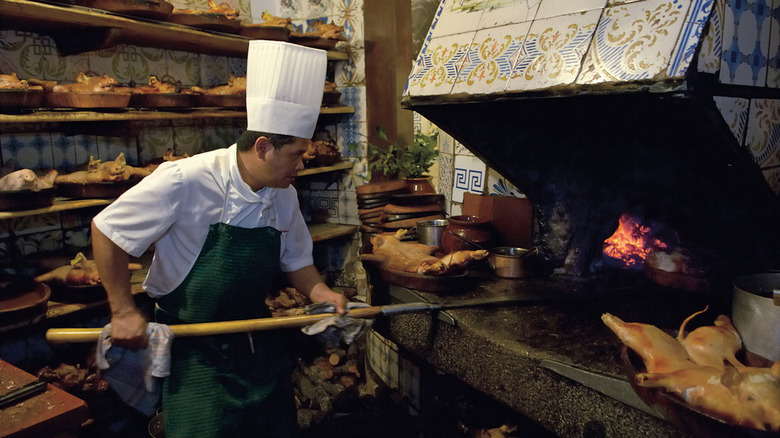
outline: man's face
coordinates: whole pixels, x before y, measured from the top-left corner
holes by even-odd
[[[303,169],[304,165],[302,159],[302,155],[307,151],[310,140],[296,137],[294,141],[286,144],[279,149],[275,148],[269,144],[269,150],[266,156],[266,161],[267,167],[271,180],[268,186],[279,188],[285,188],[292,184],[299,171]]]

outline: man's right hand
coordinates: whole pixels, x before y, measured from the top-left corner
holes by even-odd
[[[141,312],[137,309],[123,311],[121,314],[112,314],[111,323],[111,341],[113,345],[134,350],[147,348],[148,340],[146,335],[147,321]]]

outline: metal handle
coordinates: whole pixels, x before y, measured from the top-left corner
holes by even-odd
[[[447,230],[450,234],[463,241],[467,243],[475,246],[479,249],[481,250],[485,250],[485,248],[480,245],[479,244],[464,237],[454,233],[452,230],[448,229]]]

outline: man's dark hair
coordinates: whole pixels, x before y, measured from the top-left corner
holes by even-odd
[[[294,142],[295,137],[287,135],[273,134],[263,132],[246,130],[241,134],[237,141],[237,147],[239,151],[247,151],[251,149],[259,137],[266,137],[275,149],[279,149],[286,144]]]

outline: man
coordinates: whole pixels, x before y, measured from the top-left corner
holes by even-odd
[[[250,41],[247,71],[247,131],[231,147],[164,164],[96,216],[92,225],[93,252],[111,308],[111,343],[128,348],[146,348],[146,320],[131,296],[127,266],[129,255],[139,256],[154,243],[155,254],[143,287],[156,300],[155,319],[166,324],[195,323],[256,318],[271,316],[263,301],[278,270],[285,272],[291,285],[317,302],[335,302],[338,313],[346,313],[346,297],[331,290],[321,280],[311,257],[312,241],[299,209],[296,192],[290,185],[303,165],[302,158],[315,127],[324,88],[326,52],[276,41]],[[271,332],[182,338],[173,341],[171,375],[164,380],[162,399],[167,437],[294,436],[297,429],[289,371],[279,334]]]

